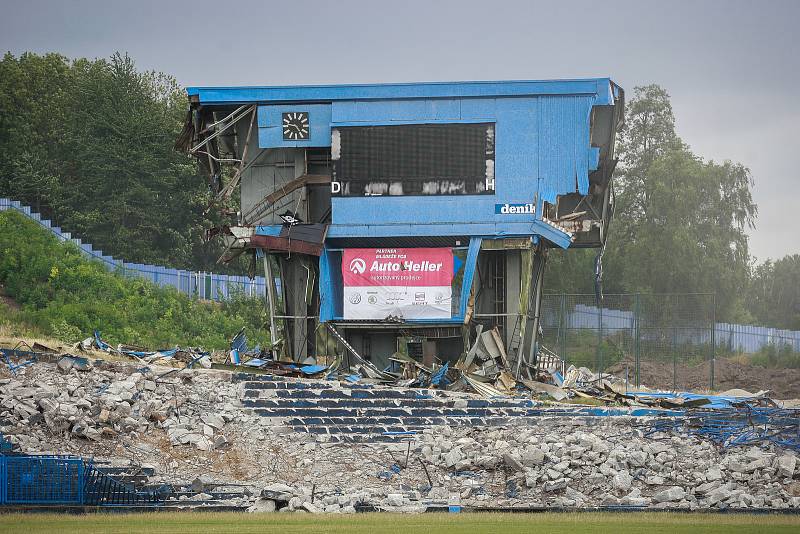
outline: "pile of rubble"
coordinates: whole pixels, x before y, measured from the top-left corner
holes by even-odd
[[[439,507],[509,508],[638,507],[695,509],[702,508],[800,508],[800,473],[795,452],[768,442],[753,447],[723,448],[700,437],[651,430],[652,417],[617,416],[591,417],[565,406],[558,414],[501,426],[430,426],[421,431],[397,436],[389,443],[331,441],[330,435],[294,432],[283,417],[261,417],[243,403],[243,386],[227,371],[134,365],[67,357],[50,362],[41,361],[0,375],[0,431],[20,452],[74,454],[152,468],[148,483],[196,487],[194,494],[173,494],[173,501],[193,506],[224,502],[239,509],[344,513],[373,509],[414,512]],[[440,393],[466,405],[465,393]],[[246,488],[238,493],[213,490],[228,485]],[[322,382],[299,379],[300,385]]]

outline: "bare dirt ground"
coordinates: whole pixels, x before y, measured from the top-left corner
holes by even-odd
[[[743,389],[755,393],[762,389],[772,391],[771,397],[779,399],[793,399],[800,398],[800,369],[778,368],[766,368],[742,363],[724,358],[715,360],[714,377],[714,391],[723,391],[735,388]],[[705,392],[710,390],[710,366],[709,362],[691,366],[679,362],[676,368],[669,362],[640,361],[639,372],[639,384],[652,388],[685,390]],[[623,377],[627,366],[631,382],[635,381],[635,365],[633,361],[622,361],[606,371]]]

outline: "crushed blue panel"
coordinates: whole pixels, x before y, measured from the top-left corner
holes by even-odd
[[[100,336],[100,332],[97,330],[95,330],[94,333],[95,342],[98,348],[102,350],[106,350],[110,349],[110,345],[109,345],[102,340]]]
[[[237,334],[231,342],[231,349],[236,350],[242,352],[247,352],[247,338],[245,333],[243,330],[238,334]]]
[[[450,383],[446,376],[445,376],[449,366],[449,362],[445,362],[445,364],[436,371],[431,377],[431,385],[437,386],[442,385],[446,385]]]
[[[560,371],[555,371],[552,375],[553,380],[554,380],[556,385],[560,387],[563,385],[564,380],[563,376]]]
[[[15,349],[4,349],[0,348],[0,359],[6,364],[13,375],[16,375],[16,371],[21,368],[33,364],[37,359],[37,353],[30,351]],[[13,362],[11,357],[18,359],[17,363]],[[29,358],[26,360],[18,361],[24,358]]]
[[[300,371],[304,374],[309,375],[313,375],[321,372],[329,368],[325,365],[308,365],[300,368]]]
[[[742,397],[737,397],[713,395],[694,394],[687,392],[668,393],[658,392],[631,392],[630,394],[638,397],[649,398],[674,399],[682,399],[688,401],[704,399],[708,399],[710,403],[702,405],[702,408],[712,408],[716,409],[725,408],[730,408],[732,403],[742,402],[748,398]]]

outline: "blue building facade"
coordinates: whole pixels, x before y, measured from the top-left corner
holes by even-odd
[[[236,222],[220,230],[229,243],[229,256],[247,253],[264,260],[266,277],[280,279],[271,298],[273,336],[292,340],[284,355],[295,359],[332,350],[308,339],[319,323],[334,323],[360,354],[381,364],[400,347],[399,337],[420,339],[426,358],[451,359],[463,351],[463,342],[476,324],[501,327],[508,345],[533,356],[538,304],[547,248],[602,247],[611,212],[611,175],[615,166],[614,141],[623,116],[624,92],[609,78],[574,80],[432,83],[281,87],[193,87],[188,90],[192,111],[187,131],[194,133],[189,148],[205,168],[211,187],[226,199],[239,187],[242,207]],[[421,265],[452,265],[452,276],[410,275],[411,282],[374,282],[341,262],[356,256],[377,268],[385,263],[403,272]],[[223,171],[227,161],[234,162],[232,171]]]

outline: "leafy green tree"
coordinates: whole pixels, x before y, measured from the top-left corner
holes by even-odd
[[[207,187],[195,175],[194,161],[171,148],[182,126],[186,105],[186,95],[171,76],[154,72],[139,72],[128,55],[115,54],[108,59],[70,61],[57,54],[38,55],[26,53],[17,58],[8,53],[0,63],[0,194],[26,202],[69,231],[107,252],[128,261],[198,269],[225,270],[215,262],[220,252],[220,243],[204,243],[203,231],[219,222],[204,214],[209,198]]]
[[[636,88],[626,110],[626,123],[619,140],[620,164],[615,178],[616,196],[615,212],[604,257],[604,287],[607,292],[678,293],[716,292],[718,318],[741,321],[747,318],[742,289],[747,287],[749,272],[748,238],[745,229],[753,226],[757,210],[751,195],[752,179],[749,169],[737,163],[706,161],[691,152],[675,133],[674,118],[668,94],[657,85]],[[580,273],[580,281],[556,275],[556,287],[585,287],[592,279],[591,251],[565,251],[577,254],[574,260],[558,259],[557,266],[572,265],[570,269],[552,270],[571,276]]]
[[[800,255],[795,254],[786,256],[774,262],[769,260],[755,267],[752,278],[748,301],[753,314],[758,322],[775,327],[793,330],[800,330]]]

